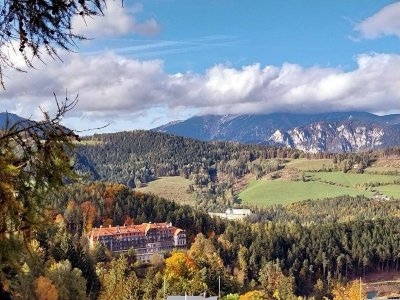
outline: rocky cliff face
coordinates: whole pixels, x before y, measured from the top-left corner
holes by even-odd
[[[396,145],[400,145],[400,115],[394,115],[380,116],[365,112],[337,112],[338,113],[302,114],[277,113],[265,115],[209,116],[197,116],[184,121],[174,122],[154,129],[154,130],[193,138],[207,141],[212,140],[222,140],[235,141],[243,143],[262,143],[274,145],[281,145],[292,147],[311,152],[326,151],[340,152],[345,151],[359,151]]]
[[[312,124],[295,128],[291,130],[285,131],[278,130],[268,139],[267,144],[281,145],[302,150],[308,152],[318,152],[322,151],[339,152],[348,152],[369,150],[396,145],[400,145],[400,130],[392,126],[388,126],[362,121],[356,121],[351,120],[342,122],[319,122]]]

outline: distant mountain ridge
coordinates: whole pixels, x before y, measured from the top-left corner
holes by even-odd
[[[371,150],[400,145],[400,114],[395,114],[380,116],[366,112],[335,112],[331,113],[307,114],[280,113],[257,115],[216,115],[198,116],[182,121],[174,121],[154,129],[153,131],[161,132],[188,137],[204,141],[232,141],[247,144],[263,144],[277,146],[284,146],[308,152],[349,152]],[[32,121],[11,113],[4,112],[0,114],[0,131],[17,123],[21,127],[30,126]]]
[[[184,121],[175,121],[152,130],[156,131],[185,136],[206,141],[214,140],[233,141],[244,143],[279,145],[295,148],[310,152],[328,151],[335,152],[357,151],[381,148],[389,146],[400,145],[400,114],[396,114],[381,116],[366,112],[334,112],[330,113],[306,114],[280,113],[258,115],[230,115],[220,116],[216,115],[196,116]]]
[[[19,116],[15,114],[7,112],[0,112],[0,130],[3,130],[8,129],[19,122],[22,127],[26,126],[29,126],[31,123],[31,121],[25,118]]]
[[[0,112],[0,131],[8,130],[9,129],[17,124],[17,129],[19,130],[28,128],[32,126],[36,126],[32,130],[36,131],[39,135],[41,137],[43,137],[43,133],[40,128],[35,125],[38,125],[37,120],[30,119],[24,118],[15,114],[7,112]],[[65,132],[69,132],[72,131],[68,128],[61,125],[60,129],[62,128]],[[42,125],[42,129],[45,128],[49,128],[50,125]]]

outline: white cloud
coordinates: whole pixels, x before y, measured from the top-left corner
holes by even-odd
[[[157,21],[153,17],[142,22],[138,22],[135,16],[143,10],[142,5],[137,4],[132,7],[122,7],[121,1],[106,1],[107,5],[104,9],[104,16],[83,19],[81,16],[75,16],[73,20],[72,27],[75,33],[88,37],[113,36],[129,34],[152,35],[157,34],[161,28]]]
[[[324,68],[320,67],[304,68],[295,64],[285,64],[279,67],[254,64],[237,69],[220,65],[213,66],[203,74],[188,73],[168,74],[164,69],[163,62],[158,60],[142,61],[122,57],[111,53],[97,56],[84,56],[69,53],[64,58],[64,63],[48,60],[46,66],[41,66],[26,73],[11,73],[6,81],[6,90],[0,94],[0,108],[26,115],[32,114],[39,104],[49,109],[53,106],[52,93],[56,92],[60,97],[64,95],[66,88],[71,96],[79,93],[80,103],[74,112],[75,116],[83,116],[113,120],[121,116],[130,117],[145,113],[150,109],[165,107],[171,112],[189,110],[212,114],[229,114],[287,112],[311,112],[356,110],[376,112],[400,111],[400,55],[380,54],[362,54],[356,58],[357,66],[354,70],[346,72],[338,68]]]
[[[379,11],[373,15],[364,20],[355,26],[355,30],[359,32],[363,38],[369,39],[373,39],[378,38],[382,36],[389,35],[394,35],[400,37],[400,2],[397,2],[386,6]]]

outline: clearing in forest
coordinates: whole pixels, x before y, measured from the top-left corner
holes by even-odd
[[[312,159],[314,160],[306,159],[293,159],[285,164],[285,167],[290,168],[295,168],[301,171],[309,171],[320,170],[327,169],[335,167],[334,166],[332,159]]]
[[[138,188],[135,190],[145,193],[151,193],[158,196],[183,204],[193,205],[195,203],[193,194],[188,193],[189,186],[192,182],[188,179],[186,179],[180,176],[173,176],[169,177],[161,177],[155,180],[148,183],[145,187]]]
[[[287,204],[308,199],[320,199],[345,195],[349,195],[354,196],[359,195],[372,196],[372,193],[368,191],[361,191],[348,187],[340,187],[316,181],[310,181],[306,182],[300,181],[265,180],[264,180],[253,180],[245,190],[238,195],[246,204],[264,205]]]
[[[333,184],[345,186],[350,187],[354,187],[362,185],[368,185],[372,183],[387,184],[392,183],[396,180],[400,180],[400,176],[381,175],[369,174],[345,173],[338,171],[334,172],[306,172],[304,175],[312,180],[322,181],[325,182],[329,182]]]

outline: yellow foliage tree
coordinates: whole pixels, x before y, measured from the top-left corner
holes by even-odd
[[[166,265],[165,272],[166,276],[170,278],[175,277],[192,277],[192,276],[196,270],[197,269],[194,260],[185,253],[181,252],[176,252],[172,254],[172,256],[167,259],[166,260]]]
[[[364,287],[359,280],[354,280],[345,285],[337,284],[332,292],[334,296],[334,300],[361,300],[365,299],[366,293]]]
[[[167,292],[173,294],[181,294],[185,293],[190,294],[198,294],[203,292],[208,288],[205,282],[206,272],[206,268],[199,269],[194,259],[187,254],[182,252],[174,252],[172,256],[166,259],[165,264],[166,265],[164,270],[166,279]]]
[[[250,291],[246,293],[245,294],[240,296],[239,300],[262,300],[267,299],[262,291],[258,291],[257,290],[253,291]]]
[[[214,246],[210,240],[205,238],[205,236],[201,233],[200,233],[196,236],[195,240],[192,245],[188,252],[190,257],[191,257],[196,260],[201,259],[205,259],[208,257],[213,255],[216,251],[215,247]]]

